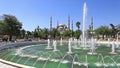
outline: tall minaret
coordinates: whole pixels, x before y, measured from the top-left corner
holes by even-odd
[[[50,18],[50,30],[52,30],[52,15]]]
[[[73,19],[72,21],[71,27],[72,31],[72,38],[73,36]]]
[[[59,25],[59,21],[57,19],[57,29]]]
[[[71,28],[73,32],[73,19],[72,21]]]
[[[70,16],[68,16],[68,30],[70,30]]]
[[[91,17],[91,30],[93,30],[93,17]]]

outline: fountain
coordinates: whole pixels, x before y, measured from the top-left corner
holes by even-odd
[[[115,52],[115,43],[114,42],[110,43],[112,44],[111,50],[113,51],[111,52],[109,53],[111,54],[118,54],[116,53]]]
[[[74,44],[73,48],[76,49],[81,49],[79,45],[80,45],[80,40],[76,39],[74,39],[73,44],[74,42],[73,46]]]
[[[108,48],[110,45],[110,39],[108,37]]]
[[[26,65],[38,68],[106,68],[104,67],[111,68],[118,68],[120,66],[119,61],[120,63],[120,55],[119,57],[120,52],[114,51],[116,50],[120,50],[114,47],[115,46],[114,42],[110,43],[112,44],[112,48],[110,50],[110,47],[106,46],[109,44],[103,43],[105,44],[101,43],[103,44],[98,43],[99,45],[98,47],[96,44],[96,40],[92,38],[91,37],[91,41],[90,50],[92,51],[81,49],[72,49],[72,46],[76,46],[76,43],[78,46],[78,40],[76,39],[74,39],[74,45],[70,44],[72,43],[72,41],[70,38],[68,42],[64,42],[63,45],[65,46],[58,46],[60,43],[57,45],[56,39],[52,42],[51,43],[53,43],[53,49],[46,49],[46,47],[50,47],[51,46],[47,44],[49,43],[50,45],[50,39],[49,41],[48,39],[48,43],[42,44],[37,44],[25,46],[18,48],[14,48],[6,50],[5,49],[2,53],[1,51],[0,57],[1,59],[16,63],[24,65]],[[108,52],[112,49],[112,55]],[[94,48],[97,47],[97,49]],[[17,43],[16,46],[18,45]],[[115,53],[117,54],[114,54]]]
[[[86,16],[87,8],[86,3],[84,3],[83,12],[83,31],[81,40],[75,39],[70,39],[66,42],[62,42],[62,37],[59,44],[57,46],[57,44],[56,40],[50,41],[50,39],[47,40],[47,43],[39,42],[39,44],[37,44],[33,42],[32,41],[30,45],[30,42],[22,43],[9,44],[8,46],[8,44],[4,46],[0,46],[0,57],[3,61],[4,60],[19,64],[37,68],[107,68],[119,68],[120,66],[120,52],[117,52],[118,48],[115,49],[115,41],[111,43],[110,44],[111,40],[108,39],[108,41],[104,43],[98,42],[92,37],[88,42],[88,40],[86,34]],[[53,43],[53,46],[50,45],[50,43]],[[120,43],[116,43],[119,45]],[[99,44],[99,46],[97,45],[95,44]],[[62,45],[63,46],[58,46],[60,45]],[[85,50],[88,49],[90,50]],[[108,46],[109,44],[109,48]],[[75,48],[72,48],[73,47]],[[83,48],[80,48],[81,47]]]
[[[56,40],[53,40],[54,51],[53,49],[54,52],[59,51],[58,49],[57,51]]]
[[[94,55],[98,54],[95,52],[95,44],[96,40],[95,39],[94,40],[92,36],[91,43],[91,48],[90,52],[87,53],[89,54]]]
[[[52,49],[50,46],[50,39],[48,39],[47,43],[48,41],[48,45],[46,49]]]
[[[69,39],[68,46],[68,52],[66,53],[71,54],[72,54],[71,47],[71,39]]]
[[[86,49],[86,38],[87,40],[86,33],[86,18],[87,8],[86,3],[84,3],[83,10],[83,25],[82,36],[82,40],[81,38],[82,42],[82,45],[83,49]]]
[[[60,45],[63,45],[62,38],[61,36]]]
[[[74,48],[78,48],[77,39],[74,39]]]

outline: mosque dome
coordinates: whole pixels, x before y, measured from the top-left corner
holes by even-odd
[[[64,24],[59,24],[57,27],[58,31],[63,31],[67,29],[67,26]]]

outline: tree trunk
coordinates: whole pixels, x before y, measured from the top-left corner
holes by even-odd
[[[104,40],[104,35],[102,35],[102,39]]]
[[[97,38],[99,41],[100,38],[98,34]]]
[[[9,40],[10,42],[12,39],[12,35],[10,35]]]

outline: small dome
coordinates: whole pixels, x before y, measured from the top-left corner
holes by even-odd
[[[66,24],[59,24],[59,26],[64,26]]]

